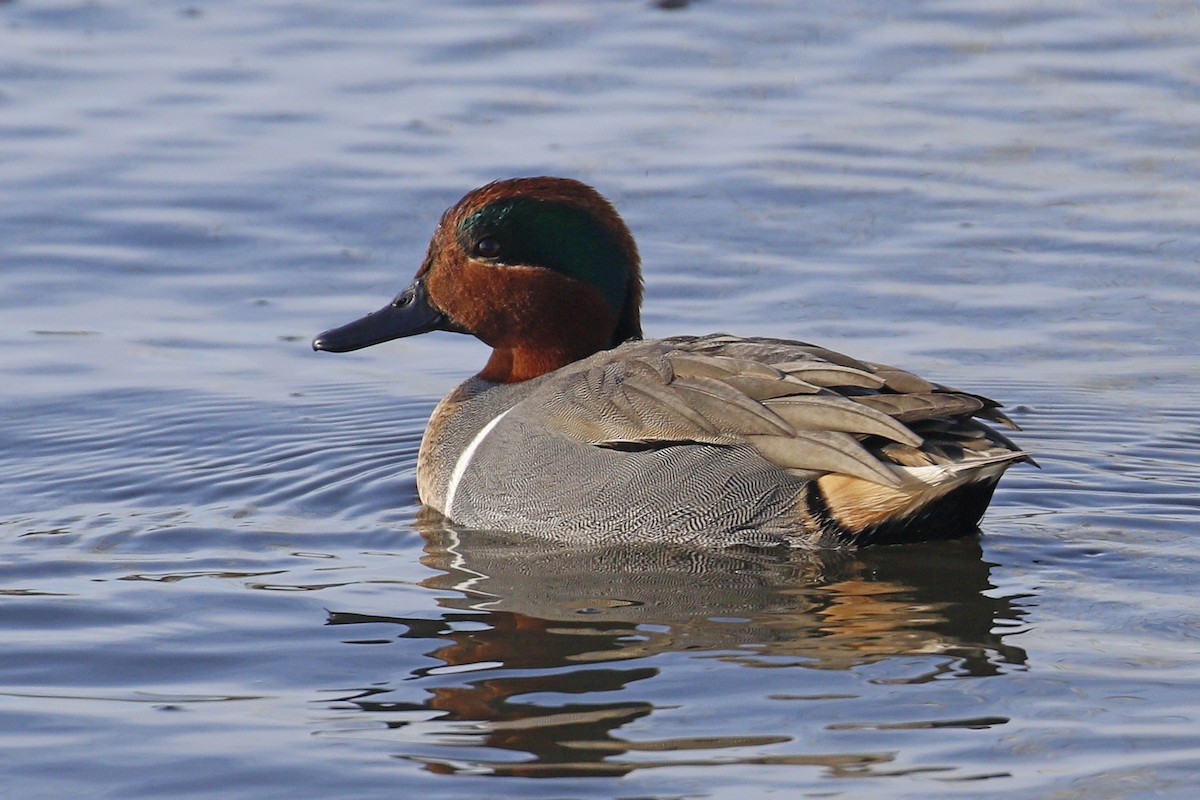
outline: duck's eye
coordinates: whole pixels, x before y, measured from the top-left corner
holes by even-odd
[[[489,236],[481,239],[474,244],[474,255],[482,258],[489,259],[495,258],[499,256],[502,249],[500,241],[494,237]]]

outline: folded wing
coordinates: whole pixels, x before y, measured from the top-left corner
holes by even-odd
[[[581,363],[578,372],[554,381],[553,390],[532,396],[551,427],[580,442],[616,449],[647,449],[699,443],[718,447],[749,444],[774,464],[803,476],[844,475],[895,489],[915,481],[926,482],[943,474],[961,477],[976,465],[981,469],[1029,457],[982,420],[1016,428],[993,400],[930,382],[894,367],[859,361],[821,347],[781,340],[713,335],[630,343]]]

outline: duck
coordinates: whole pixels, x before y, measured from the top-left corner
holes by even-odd
[[[320,334],[311,342],[314,350],[342,353],[436,330],[471,334],[493,349],[482,370],[451,391],[433,410],[417,455],[416,482],[420,502],[453,525],[606,546],[657,541],[704,546],[854,547],[954,539],[974,534],[1002,475],[1012,465],[1034,459],[996,428],[1018,429],[993,399],[926,380],[907,371],[799,341],[718,333],[643,339],[640,313],[643,289],[639,252],[632,235],[612,204],[592,187],[575,179],[543,176],[498,180],[471,191],[442,214],[414,280],[385,307]]]

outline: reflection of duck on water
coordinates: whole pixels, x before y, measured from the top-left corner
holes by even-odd
[[[975,541],[861,551],[798,551],[786,548],[725,550],[616,546],[585,550],[506,534],[455,530],[430,516],[418,525],[426,541],[424,563],[438,572],[422,585],[450,593],[440,601],[448,609],[438,620],[334,613],[331,624],[390,623],[404,626],[403,639],[428,639],[438,644],[429,654],[443,665],[410,674],[430,695],[421,702],[396,702],[387,697],[401,687],[345,699],[384,721],[407,714],[437,712],[421,739],[439,747],[437,756],[421,757],[434,770],[483,769],[492,773],[528,775],[620,774],[645,765],[689,763],[683,752],[768,744],[771,737],[729,737],[727,728],[703,739],[630,742],[614,731],[655,711],[653,700],[627,700],[635,685],[658,676],[657,668],[636,665],[639,659],[672,652],[709,653],[745,664],[841,670],[900,656],[939,654],[925,674],[907,680],[924,681],[942,674],[973,676],[993,674],[1025,660],[1025,653],[992,630],[1015,623],[1022,615],[1009,598],[987,597],[989,566]],[[831,769],[864,769],[886,757],[876,753],[755,756],[748,761],[821,764]],[[533,760],[519,763],[446,760],[444,746],[454,744],[532,754]],[[649,749],[660,751],[670,761],[612,760],[624,752]],[[542,693],[566,695],[579,700],[559,705],[519,698]]]
[[[1004,645],[993,630],[998,620],[1016,620],[1020,614],[1008,600],[987,597],[989,567],[976,540],[908,547],[903,551],[794,551],[788,548],[701,549],[658,545],[615,545],[588,549],[503,533],[467,531],[460,535],[449,525],[432,522],[420,525],[427,544],[423,563],[442,572],[423,583],[431,588],[459,590],[463,595],[445,599],[447,605],[464,610],[509,611],[559,629],[564,622],[584,628],[607,624],[653,626],[638,633],[637,640],[573,655],[573,661],[634,657],[686,648],[721,649],[755,646],[755,653],[802,656],[808,666],[839,669],[902,654],[943,653],[962,659],[959,669],[969,674],[991,674],[998,668],[994,662],[1022,663],[1024,652]]]

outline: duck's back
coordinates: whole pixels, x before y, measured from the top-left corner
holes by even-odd
[[[600,541],[665,539],[723,545],[785,543],[808,545],[904,541],[962,536],[973,532],[1003,469],[1026,455],[978,418],[1011,425],[991,400],[928,382],[909,373],[798,342],[717,335],[630,342],[522,384],[493,384],[473,378],[449,396],[436,411],[422,446],[418,478],[422,499],[463,525]]]

